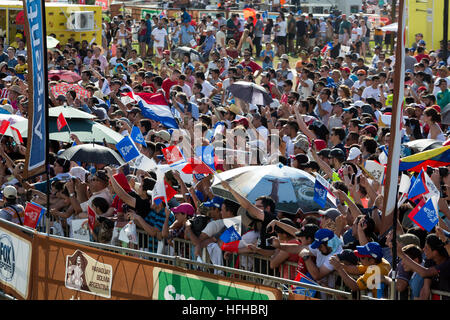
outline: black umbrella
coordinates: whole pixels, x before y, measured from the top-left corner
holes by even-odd
[[[241,81],[237,81],[228,87],[228,90],[232,93],[234,97],[238,98],[248,103],[251,103],[257,105],[262,105],[266,106],[273,102],[272,98],[265,88],[252,82]]]
[[[126,163],[119,154],[115,151],[107,147],[95,144],[90,143],[88,144],[77,145],[67,149],[61,153],[58,157],[71,161],[77,161],[89,163],[105,164],[122,165]]]

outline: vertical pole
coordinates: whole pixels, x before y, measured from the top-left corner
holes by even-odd
[[[45,80],[46,104],[44,108],[45,116],[45,122],[46,130],[45,134],[46,144],[46,155],[45,159],[46,177],[47,181],[46,186],[47,201],[46,205],[47,209],[46,216],[46,233],[49,234],[50,214],[50,166],[48,154],[49,154],[49,110],[48,112],[49,104],[48,97],[49,93],[48,82],[48,74],[49,73],[45,72]],[[42,25],[44,41],[43,42],[43,55],[45,70],[47,70],[47,45],[46,38],[47,34],[46,27],[46,17],[45,0],[40,0],[42,8],[42,15],[43,25]]]
[[[396,21],[396,16],[397,0],[392,0],[391,17],[391,23],[394,23],[395,19]],[[390,48],[391,55],[392,54],[394,54],[394,35],[391,31]],[[398,33],[397,36],[399,36]]]
[[[444,0],[444,4],[443,21],[443,45],[444,61],[447,62],[448,54],[448,18],[449,4],[449,0]]]

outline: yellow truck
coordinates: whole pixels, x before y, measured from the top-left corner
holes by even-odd
[[[54,34],[61,44],[65,44],[69,38],[73,38],[77,41],[85,40],[95,42],[101,45],[102,33],[102,6],[72,4],[51,2],[46,2],[45,6],[46,18],[46,27],[47,35]],[[23,33],[24,28],[23,19],[23,1],[10,1],[0,0],[0,36],[5,36],[5,43],[9,44],[15,41],[15,36],[17,32]]]

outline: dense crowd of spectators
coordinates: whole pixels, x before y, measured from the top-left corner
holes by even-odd
[[[244,166],[280,163],[327,179],[337,200],[336,207],[305,213],[300,207],[295,215],[277,211],[275,199],[262,193],[253,204],[225,180],[221,185],[232,194],[237,202],[212,194],[213,175],[187,175],[175,169],[166,171],[165,180],[178,194],[169,201],[155,202],[152,193],[158,178],[155,172],[134,168],[132,163],[124,167],[68,161],[57,156],[73,144],[52,140],[50,147],[51,181],[44,175],[25,182],[22,176],[26,146],[5,135],[0,139],[0,176],[4,207],[0,211],[1,218],[23,224],[25,202],[47,203],[46,184],[50,184],[52,233],[73,237],[72,221],[88,217],[88,205],[96,212],[97,222],[90,241],[126,245],[118,237],[119,232],[131,219],[148,237],[136,244],[140,249],[157,252],[162,245],[171,248],[169,252],[197,259],[205,247],[213,264],[225,264],[231,253],[242,254],[238,267],[291,279],[303,274],[323,286],[334,288],[338,276],[351,291],[368,290],[374,297],[387,297],[382,288],[390,284],[392,265],[397,265],[397,289],[403,298],[432,299],[431,290],[450,291],[449,228],[449,166],[431,169],[428,173],[439,192],[439,226],[428,232],[415,225],[407,216],[417,203],[406,200],[399,208],[398,239],[392,239],[392,219],[383,216],[383,184],[361,169],[367,160],[382,161],[391,140],[390,123],[385,120],[392,112],[394,67],[399,62],[383,44],[383,31],[363,15],[316,17],[312,14],[278,13],[275,20],[260,13],[245,20],[238,14],[207,16],[196,21],[183,9],[177,18],[148,15],[134,26],[130,17],[117,16],[104,20],[102,43],[77,42],[73,38],[48,52],[48,70],[69,70],[81,75],[78,85],[89,92],[89,98],[79,97],[73,89],[57,97],[50,94],[51,107],[67,105],[95,115],[96,121],[126,136],[136,125],[145,137],[146,146],[138,145],[140,152],[160,166],[168,163],[161,150],[174,145],[187,154],[197,138],[201,145],[227,149],[231,138],[216,132],[217,123],[221,121],[234,136],[244,137],[244,142],[216,163],[217,173]],[[414,153],[404,143],[427,138],[448,145],[449,131],[441,116],[450,102],[448,59],[442,50],[429,50],[421,34],[417,34],[415,43],[406,50],[404,124],[402,131],[402,157]],[[29,105],[26,40],[20,32],[10,45],[0,38],[0,59],[1,113],[27,118]],[[141,106],[123,96],[130,92],[163,94],[179,129],[169,128],[158,121],[144,117]],[[257,105],[237,100],[228,89],[237,80],[261,84],[274,100],[270,105]],[[240,244],[232,247],[219,238],[226,228],[223,220],[239,216],[245,208]],[[173,250],[176,238],[192,242],[192,249]],[[392,242],[397,241],[398,261],[392,259]],[[243,163],[236,160],[239,151],[249,153]],[[297,265],[294,269],[280,268],[287,260]],[[258,256],[271,262],[266,268],[258,264]],[[370,279],[376,273],[380,282],[374,286]],[[73,141],[78,145],[84,143],[72,134]],[[50,79],[50,85],[62,81],[56,77]],[[190,47],[193,51],[180,51],[180,47]],[[246,254],[255,254],[253,261],[248,260]],[[276,148],[271,147],[270,141],[276,141]]]

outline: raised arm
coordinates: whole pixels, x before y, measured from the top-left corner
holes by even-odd
[[[226,189],[231,192],[234,197],[243,208],[252,216],[256,219],[263,221],[264,219],[264,212],[251,203],[249,200],[241,196],[237,191],[232,188],[231,187],[228,182],[224,181],[221,181],[222,186]]]

